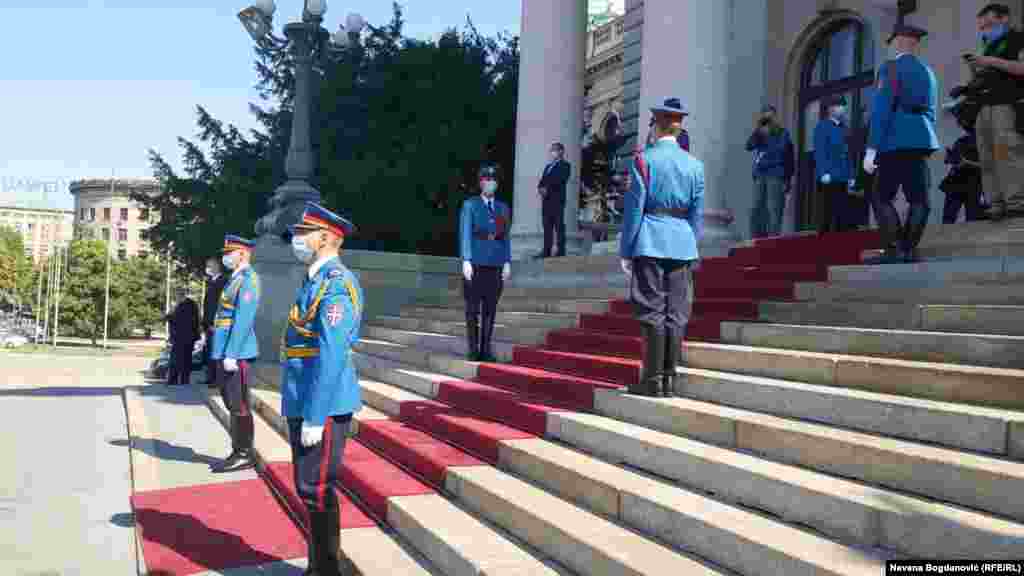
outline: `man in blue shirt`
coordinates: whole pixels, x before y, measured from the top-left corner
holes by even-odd
[[[746,149],[754,152],[753,172],[754,184],[754,201],[751,216],[751,233],[753,237],[778,235],[781,231],[785,201],[795,169],[794,147],[789,132],[777,122],[775,108],[769,105],[764,107],[756,122],[755,130],[748,139]]]
[[[878,88],[874,97],[868,146],[863,166],[869,174],[878,169],[878,179],[873,197],[873,207],[883,238],[884,252],[880,258],[870,259],[868,263],[880,264],[917,261],[916,248],[922,237],[930,212],[929,196],[930,174],[926,160],[940,147],[935,129],[938,84],[934,73],[915,53],[927,31],[913,26],[898,24],[887,41],[895,56],[880,66]],[[899,215],[892,202],[901,188],[910,206],[905,225],[901,224]]]
[[[692,307],[693,289],[691,268],[698,258],[698,243],[703,233],[704,187],[704,164],[679,147],[677,140],[686,110],[677,99],[669,99],[661,106],[654,107],[656,140],[653,146],[634,155],[631,189],[626,194],[620,243],[620,254],[623,269],[631,278],[630,293],[636,316],[643,326],[645,350],[640,380],[629,391],[634,394],[657,397],[674,395],[676,370],[683,338]]]
[[[223,395],[230,413],[230,433],[232,444],[232,452],[224,461],[214,467],[214,471],[223,472],[237,465],[248,467],[252,465],[251,454],[253,443],[254,425],[249,400],[248,363],[259,355],[258,344],[254,330],[255,320],[260,298],[260,283],[257,275],[249,265],[254,241],[228,234],[225,238],[222,261],[225,268],[231,271],[231,276],[221,295],[214,321],[214,330],[211,347],[211,358],[221,362],[219,373],[222,379]]]
[[[353,235],[354,227],[349,221],[313,202],[308,202],[300,222],[291,228],[293,255],[309,268],[290,311],[281,352],[282,372],[282,414],[288,421],[295,487],[309,514],[309,573],[323,576],[339,574],[340,509],[333,485],[340,481],[344,447],[353,415],[363,407],[357,370],[351,358],[351,347],[359,339],[362,319],[363,297],[358,279],[338,258],[345,237]]]
[[[472,361],[495,362],[491,345],[496,309],[503,287],[503,283],[511,274],[511,249],[509,231],[511,223],[509,206],[494,198],[498,186],[496,165],[485,163],[478,172],[481,195],[465,199],[460,214],[460,254],[463,261],[463,290],[466,308],[467,356]]]
[[[846,108],[846,99],[841,96],[835,96],[826,101],[828,116],[820,120],[814,131],[814,148],[815,169],[819,192],[818,205],[818,234],[843,231],[843,222],[847,219],[847,201],[848,189],[852,186],[848,140],[849,132],[844,120]]]

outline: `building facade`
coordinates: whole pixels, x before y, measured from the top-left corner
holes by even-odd
[[[159,215],[139,206],[129,195],[138,192],[156,195],[160,189],[157,181],[150,179],[87,179],[72,182],[69,189],[75,200],[74,219],[74,234],[76,238],[105,240],[110,243],[113,254],[120,259],[138,256],[143,257],[149,256],[152,251],[141,233],[157,221]]]
[[[813,128],[823,112],[820,102],[834,94],[846,94],[855,131],[868,121],[878,66],[885,60],[887,35],[899,20],[930,30],[920,55],[933,68],[939,83],[939,102],[946,101],[949,89],[970,79],[960,54],[978,50],[976,14],[989,0],[899,2],[890,0],[627,0],[621,30],[621,121],[628,140],[621,150],[625,155],[645,137],[650,107],[673,95],[682,99],[691,112],[686,124],[696,156],[706,164],[706,213],[705,256],[723,253],[732,243],[750,237],[749,214],[752,208],[751,155],[744,147],[759,108],[767,103],[776,106],[798,149],[798,173],[786,204],[785,231],[811,228],[816,200],[812,172]],[[576,146],[585,125],[596,125],[598,82],[588,83],[598,64],[588,53],[587,0],[523,0],[515,189],[514,254],[530,254],[540,234],[540,209],[534,182],[544,165],[546,145],[554,140],[567,143],[567,158],[577,166],[581,151]],[[936,187],[945,171],[941,152],[932,156],[932,223],[941,223],[942,192]],[[941,112],[937,127],[941,144],[949,146],[962,133],[953,118]],[[1024,0],[1006,0],[1019,26]],[[586,85],[595,96],[590,102],[582,97]],[[571,199],[566,214],[576,215],[576,207]],[[568,229],[575,232],[575,218],[567,218]]]
[[[31,258],[35,265],[54,253],[57,247],[66,247],[72,238],[74,213],[70,211],[53,209],[38,209],[7,206],[0,208],[0,226],[6,226],[19,232],[22,236],[26,257]]]

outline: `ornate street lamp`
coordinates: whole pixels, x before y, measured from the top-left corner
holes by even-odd
[[[246,30],[257,44],[278,50],[289,49],[294,60],[295,94],[291,137],[285,165],[287,180],[276,189],[269,203],[270,212],[262,217],[256,224],[257,235],[272,234],[284,238],[288,226],[298,221],[306,201],[321,201],[320,193],[308,182],[313,175],[313,159],[310,129],[315,76],[314,70],[319,71],[350,48],[358,45],[360,33],[366,24],[359,14],[349,14],[345,22],[333,36],[320,26],[327,8],[327,0],[305,0],[302,21],[290,23],[284,26],[285,39],[273,34],[273,17],[276,7],[273,0],[257,0],[255,4],[241,11],[238,16]]]

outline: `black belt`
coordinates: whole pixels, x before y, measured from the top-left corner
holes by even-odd
[[[906,114],[913,115],[924,115],[929,112],[929,108],[925,106],[917,106],[919,107],[901,108],[899,109]]]
[[[493,233],[474,232],[474,237],[481,240],[503,240],[505,236],[499,236]]]
[[[688,208],[657,208],[653,209],[645,210],[645,214],[658,215],[680,218],[686,218],[689,212]]]

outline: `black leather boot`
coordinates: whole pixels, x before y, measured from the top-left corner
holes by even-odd
[[[246,418],[232,414],[229,421],[230,427],[229,433],[232,444],[232,452],[221,462],[211,466],[212,471],[218,473],[251,467],[252,463],[246,446],[252,447],[252,425],[251,414],[248,418],[249,431],[248,435],[249,441],[246,445],[246,430],[245,425]]]
[[[340,511],[338,502],[332,500],[325,513],[324,540],[324,548],[321,558],[320,576],[342,576],[346,571],[342,571],[340,552]]]
[[[891,202],[874,202],[874,210],[882,239],[882,243],[885,248],[880,256],[866,259],[864,263],[869,265],[898,263],[904,261],[904,256],[902,248],[904,243],[904,230],[898,213]]]
[[[310,521],[308,543],[308,568],[303,572],[303,576],[325,576],[325,559],[323,555],[326,548],[325,540],[326,530],[326,512],[317,511],[307,507]]]
[[[480,346],[479,361],[484,362],[494,362],[496,361],[492,351],[492,339],[495,317],[491,315],[482,315],[481,337]]]
[[[904,255],[904,259],[907,263],[920,261],[917,252],[917,247],[923,236],[930,213],[930,206],[922,204],[915,204],[910,207],[904,231],[903,249]]]
[[[467,314],[466,324],[467,351],[466,356],[468,360],[475,361],[479,359],[480,353],[480,331],[478,321],[476,315],[471,316]]]
[[[660,394],[662,373],[664,362],[665,345],[664,341],[665,337],[664,332],[656,331],[654,327],[644,324],[643,331],[645,342],[645,350],[640,378],[636,386],[630,388],[629,393],[644,396],[655,396]]]
[[[677,377],[676,370],[681,355],[682,335],[679,331],[672,328],[666,328],[665,339],[664,371],[663,375],[661,394],[662,397],[674,397],[676,388]]]

